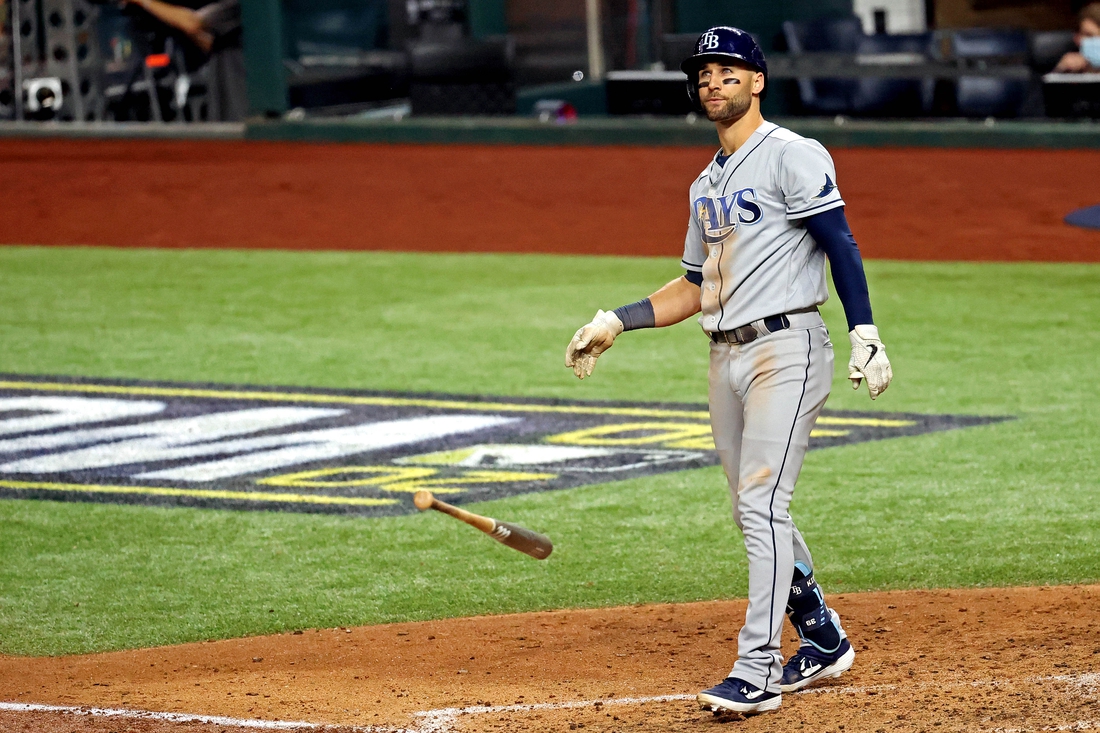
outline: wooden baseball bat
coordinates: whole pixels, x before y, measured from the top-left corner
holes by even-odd
[[[436,499],[430,491],[420,490],[414,494],[414,504],[421,512],[430,508],[452,516],[476,528],[505,545],[540,560],[548,557],[554,549],[551,540],[546,536],[520,526],[504,522],[469,512]]]

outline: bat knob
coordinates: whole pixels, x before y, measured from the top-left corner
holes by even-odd
[[[434,498],[431,492],[426,490],[419,490],[414,494],[413,501],[414,504],[418,510],[423,511],[429,509],[432,505]]]

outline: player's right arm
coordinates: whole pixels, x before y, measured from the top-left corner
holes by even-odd
[[[649,297],[654,313],[654,327],[661,327],[671,326],[681,322],[699,313],[701,309],[700,300],[700,285],[689,280],[687,276],[682,276],[670,282]]]
[[[573,369],[576,376],[581,379],[591,375],[596,359],[613,344],[618,335],[627,330],[669,326],[683,321],[700,311],[700,286],[684,276],[671,281],[647,298],[608,312],[599,310],[593,320],[578,330],[567,347],[565,365]]]
[[[641,303],[649,302],[653,312],[653,320],[637,327],[664,327],[679,323],[701,311],[700,289],[703,281],[702,264],[694,264],[704,262],[707,254],[702,238],[699,220],[690,213],[685,239],[684,254],[680,264],[686,271],[685,275],[670,282]],[[616,310],[616,313],[634,307],[633,304]]]
[[[571,368],[580,380],[591,375],[597,358],[613,344],[616,337],[626,330],[670,326],[685,320],[701,311],[700,289],[702,282],[702,264],[706,256],[698,220],[690,215],[682,263],[686,271],[685,275],[671,281],[645,299],[618,308],[610,312],[599,310],[593,320],[575,333],[567,348],[565,359],[565,366]]]

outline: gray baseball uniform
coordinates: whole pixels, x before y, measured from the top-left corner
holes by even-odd
[[[723,162],[713,161],[691,187],[691,214],[682,263],[686,270],[703,274],[700,325],[711,335],[751,324],[761,336],[745,344],[712,336],[709,377],[709,402],[715,444],[730,485],[736,523],[743,532],[749,563],[749,605],[738,643],[739,657],[730,675],[778,693],[782,676],[781,631],[796,561],[812,570],[812,556],[787,511],[813,426],[829,394],[833,371],[833,347],[816,307],[826,301],[825,255],[799,220],[843,205],[830,155],[820,144],[765,121],[743,146]],[[770,332],[763,320],[784,314],[791,327]]]

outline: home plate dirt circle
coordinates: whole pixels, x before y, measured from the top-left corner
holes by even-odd
[[[693,694],[717,681],[733,665],[744,600],[525,614],[353,628],[303,630],[281,635],[102,654],[52,658],[0,657],[0,731],[133,731],[356,730],[373,733],[456,733],[490,731],[782,731],[800,730],[838,733],[902,731],[1075,731],[1100,729],[1100,628],[1093,619],[1100,602],[1100,586],[1085,586],[841,594],[833,596],[858,653],[853,670],[830,684],[787,695],[779,712],[747,718],[719,716],[700,710]]]

